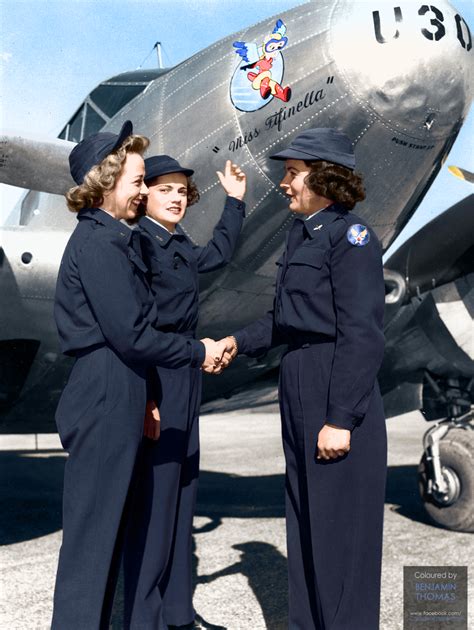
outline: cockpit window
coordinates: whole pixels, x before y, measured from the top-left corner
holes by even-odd
[[[96,106],[109,117],[113,117],[117,112],[136,96],[144,90],[147,84],[137,85],[105,84],[101,84],[89,96]]]
[[[82,106],[80,109],[70,121],[69,126],[68,140],[75,142],[80,142],[82,135],[82,130],[85,106]]]
[[[105,122],[103,118],[88,104],[86,104],[86,119],[84,137],[86,137],[92,134],[96,133],[104,126]]]
[[[148,69],[123,73],[105,81],[98,86],[86,97],[85,101],[59,134],[59,138],[71,141],[78,142],[92,134],[96,133],[104,126],[128,103],[142,92],[156,78],[166,73],[170,69]]]

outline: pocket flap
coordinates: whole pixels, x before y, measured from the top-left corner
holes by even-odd
[[[283,261],[285,256],[285,253],[283,253],[278,259],[275,263],[276,265],[281,266],[283,265]]]
[[[145,273],[149,272],[148,271],[147,267],[143,261],[134,250],[130,249],[129,248],[128,256],[129,260],[138,268]]]
[[[322,267],[326,254],[326,250],[314,248],[304,247],[299,247],[294,253],[290,261],[289,260],[289,265],[304,265],[313,267],[318,269]]]

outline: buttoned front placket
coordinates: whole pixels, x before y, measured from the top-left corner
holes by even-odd
[[[282,265],[282,269],[277,282],[276,290],[275,321],[277,328],[280,321],[282,285],[289,266],[289,261],[298,247],[303,243],[305,226],[303,220],[297,217],[294,221],[289,231],[286,236],[285,250],[283,256]]]

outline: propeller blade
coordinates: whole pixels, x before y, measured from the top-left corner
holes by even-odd
[[[463,180],[467,181],[471,183],[474,183],[474,173],[471,172],[454,165],[450,165],[452,166],[448,166],[448,170],[455,176]]]
[[[68,157],[75,143],[59,139],[48,139],[32,138],[3,134],[0,138],[1,155],[0,164],[0,183],[38,191],[62,195],[70,188],[75,185],[70,175]]]

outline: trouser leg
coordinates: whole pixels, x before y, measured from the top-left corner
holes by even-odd
[[[187,459],[183,466],[180,484],[180,491],[172,552],[167,573],[160,584],[165,606],[165,620],[170,625],[184,625],[193,621],[195,613],[192,603],[193,594],[192,539],[193,520],[195,509],[198,484],[199,464],[198,421],[197,416],[194,421],[190,440]]]
[[[129,521],[124,552],[124,594],[125,628],[132,630],[168,630],[164,618],[163,601],[158,585],[164,574],[168,563],[172,544],[179,491],[179,483],[181,471],[180,458],[173,451],[182,438],[164,429],[157,443],[144,438],[140,464],[137,468],[138,478],[135,487],[132,507],[133,513]],[[169,461],[170,457],[176,461]]]
[[[160,584],[160,589],[163,594],[165,610],[165,620],[170,625],[184,625],[193,621],[195,614],[192,602],[193,596],[193,565],[192,542],[193,520],[195,511],[199,472],[199,410],[201,398],[201,373],[197,370],[190,370],[191,387],[190,392],[189,419],[186,454],[181,473],[180,484],[180,490],[172,552],[166,574]]]
[[[107,591],[114,591],[109,583],[110,569],[116,562],[113,553],[119,553],[116,543],[135,462],[138,445],[138,432],[134,435],[120,432],[117,428],[124,419],[110,416],[92,416],[83,419],[81,427],[77,429],[65,468],[63,511],[63,537],[56,581],[52,630],[101,630],[108,627],[109,606],[104,615],[104,601]]]
[[[374,394],[362,424],[354,429],[351,436],[351,450],[345,458],[331,462],[314,461],[308,468],[308,481],[310,514],[313,542],[313,558],[325,630],[378,630],[379,622],[383,517],[386,468],[386,438],[382,404],[377,390]],[[308,442],[307,461],[311,459],[317,436],[312,445]]]
[[[312,555],[312,542],[307,495],[307,484],[304,452],[304,431],[302,410],[298,401],[298,355],[292,351],[284,356],[280,374],[279,394],[282,423],[282,435],[286,466],[285,483],[285,500],[287,539],[289,596],[289,630],[308,630],[316,627],[314,622],[318,605],[314,585],[315,579]]]
[[[197,415],[194,423],[189,421],[192,399],[190,389],[190,369],[168,370],[159,368],[158,373],[162,395],[159,404],[162,428],[159,440],[155,442],[145,439],[140,476],[136,489],[133,507],[134,514],[128,531],[124,557],[125,589],[125,627],[134,630],[164,630],[171,621],[166,618],[164,596],[170,581],[175,585],[174,568],[176,564],[177,585],[173,588],[180,614],[185,611],[189,621],[193,620],[191,576],[191,551],[192,515],[194,510],[197,472],[188,484],[187,477],[192,477],[191,470],[198,470],[199,462]],[[190,430],[196,438],[190,442]],[[169,603],[175,605],[172,597]]]
[[[330,348],[318,345],[300,351],[299,380],[298,392],[304,419],[305,460],[312,556],[319,613],[315,617],[315,628],[325,630],[377,630],[379,613],[381,552],[386,466],[386,431],[382,405],[378,387],[374,388],[368,409],[361,424],[351,432],[351,451],[344,457],[329,461],[315,459],[318,435],[326,420],[327,392],[326,380],[330,375],[331,355]]]

